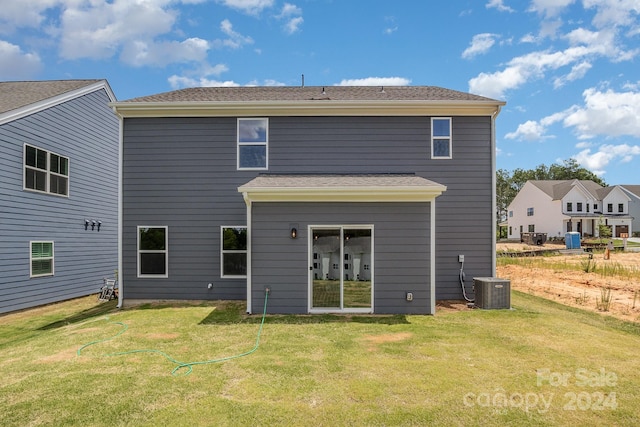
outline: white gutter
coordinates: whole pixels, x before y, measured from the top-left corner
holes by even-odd
[[[124,117],[225,117],[260,116],[264,115],[275,116],[431,116],[435,115],[468,116],[486,116],[492,114],[500,104],[495,101],[455,101],[421,100],[378,101],[372,100],[362,101],[295,100],[297,101],[204,101],[144,102],[114,102],[109,105]]]

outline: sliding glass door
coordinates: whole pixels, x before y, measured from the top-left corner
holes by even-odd
[[[373,228],[369,226],[324,226],[310,227],[310,307],[312,311],[343,312],[371,312],[373,307],[372,301],[373,287],[373,258],[372,254]]]

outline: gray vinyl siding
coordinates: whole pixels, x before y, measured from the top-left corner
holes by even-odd
[[[430,203],[253,203],[252,208],[252,290],[253,312],[261,312],[264,302],[264,288],[271,287],[268,305],[268,313],[308,313],[309,247],[308,225],[326,225],[373,226],[374,307],[375,313],[403,313],[426,314],[430,312],[430,246]],[[290,226],[293,222],[299,226],[297,239],[290,238]],[[414,292],[413,302],[406,302],[406,292]]]
[[[125,283],[125,298],[167,298],[190,299],[246,298],[246,281],[237,279],[220,279],[220,225],[246,225],[246,206],[237,189],[262,171],[236,171],[236,118],[126,118],[124,122],[124,194],[123,271]],[[492,276],[492,213],[491,118],[487,117],[453,117],[453,159],[430,160],[430,117],[269,117],[269,169],[265,173],[413,173],[447,186],[447,191],[436,199],[436,299],[461,299],[458,254],[464,254],[466,278]],[[136,279],[136,229],[138,225],[169,225],[169,279]],[[213,283],[213,290],[207,290],[206,283]]]
[[[104,90],[99,90],[31,115],[0,125],[0,312],[6,312],[91,294],[98,292],[104,277],[113,277],[117,268],[117,234],[118,150],[119,122],[108,106],[109,98]],[[69,158],[69,197],[23,191],[24,143]],[[30,278],[30,241],[54,241],[55,276]],[[84,219],[103,221],[100,231],[84,230]]]

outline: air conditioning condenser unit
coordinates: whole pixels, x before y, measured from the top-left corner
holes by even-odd
[[[510,309],[510,281],[503,279],[491,277],[479,277],[474,279],[475,300],[474,303],[476,307],[483,309]]]

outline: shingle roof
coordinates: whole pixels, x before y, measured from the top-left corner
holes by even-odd
[[[640,197],[640,185],[622,185],[620,186],[632,193],[638,197]]]
[[[243,186],[245,189],[260,188],[318,188],[349,187],[357,188],[370,187],[420,187],[439,186],[440,184],[412,174],[263,174],[258,176]]]
[[[432,86],[391,86],[387,87],[375,86],[312,86],[286,87],[204,87],[190,88],[131,99],[121,102],[226,102],[245,101],[249,102],[293,101],[329,100],[340,101],[432,101],[501,102],[489,98],[458,91]]]
[[[0,82],[0,114],[48,99],[101,81],[103,80],[57,80],[55,81],[28,81]]]
[[[239,187],[238,191],[243,193],[246,199],[255,201],[288,202],[312,201],[379,202],[420,202],[431,201],[446,190],[445,186],[421,177],[410,174],[307,174],[277,175],[266,174],[259,176]]]
[[[594,198],[598,198],[598,192],[604,188],[593,181],[587,180],[532,180],[531,183],[551,197],[554,200],[560,200],[579,182]]]

